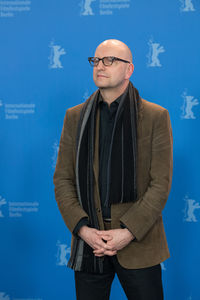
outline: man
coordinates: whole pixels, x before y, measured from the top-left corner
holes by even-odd
[[[65,117],[54,179],[56,200],[66,225],[72,233],[72,248],[69,266],[75,270],[76,295],[78,300],[104,300],[109,299],[111,285],[116,272],[128,300],[163,300],[163,295],[160,263],[168,258],[169,254],[162,221],[162,210],[167,200],[171,184],[172,170],[172,139],[169,115],[166,109],[142,99],[136,89],[129,80],[134,70],[131,51],[123,42],[116,40],[106,40],[97,47],[94,57],[88,59],[93,68],[93,79],[98,89],[86,102],[68,110]]]

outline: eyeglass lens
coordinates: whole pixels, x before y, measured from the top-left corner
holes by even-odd
[[[113,57],[105,57],[101,59],[99,58],[95,57],[90,59],[90,63],[94,66],[97,66],[99,64],[100,60],[102,60],[103,64],[107,66],[109,65],[113,65],[112,64],[114,60]]]

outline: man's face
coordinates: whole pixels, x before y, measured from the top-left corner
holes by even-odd
[[[93,79],[96,86],[102,89],[117,89],[124,85],[125,81],[130,78],[129,70],[130,64],[119,61],[114,61],[112,65],[110,66],[105,66],[102,61],[99,61],[99,64],[93,68]],[[101,44],[96,50],[95,55],[95,57],[102,58],[108,56],[114,56],[129,61],[126,52],[122,47],[110,45]]]

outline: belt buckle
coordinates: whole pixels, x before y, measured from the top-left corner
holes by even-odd
[[[111,223],[112,219],[110,218],[106,218],[102,220],[107,223]]]

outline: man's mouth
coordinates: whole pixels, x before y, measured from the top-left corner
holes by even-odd
[[[107,76],[103,74],[97,74],[97,77],[101,77],[104,78],[102,77],[107,78]]]

